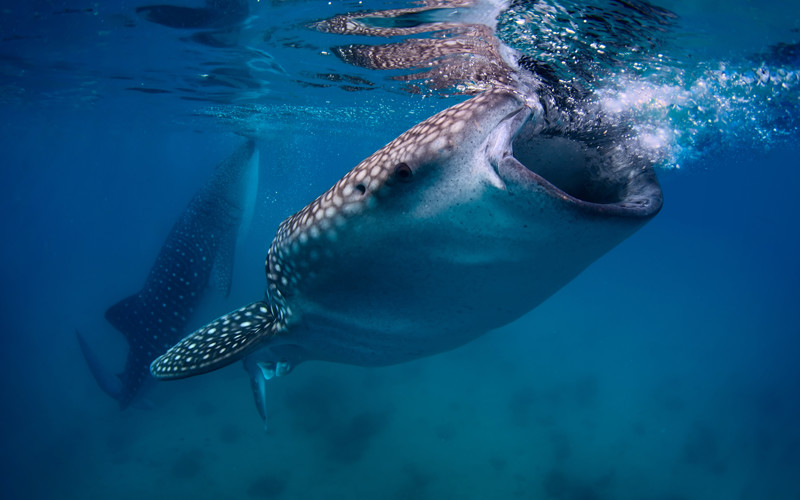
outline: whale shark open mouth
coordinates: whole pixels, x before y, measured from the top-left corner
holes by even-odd
[[[662,205],[662,192],[651,163],[627,150],[622,144],[604,139],[599,141],[552,132],[543,131],[531,121],[527,121],[510,140],[504,157],[496,166],[498,173],[512,193],[529,190],[546,193],[578,208],[592,212],[637,217],[650,217],[658,213]]]

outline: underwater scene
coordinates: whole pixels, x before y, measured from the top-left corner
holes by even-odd
[[[2,3],[0,10],[0,147],[3,173],[1,266],[3,331],[0,364],[2,414],[1,497],[9,499],[303,499],[800,500],[800,241],[797,198],[800,191],[800,3],[746,0],[174,0],[168,4],[128,1],[39,0]]]

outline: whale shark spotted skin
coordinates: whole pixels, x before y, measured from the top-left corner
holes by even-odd
[[[662,194],[651,165],[633,155],[619,155],[620,148],[543,133],[543,111],[535,94],[499,86],[451,107],[414,126],[355,167],[326,192],[280,225],[266,260],[267,297],[221,317],[183,339],[151,364],[151,373],[158,379],[179,379],[215,370],[243,357],[257,361],[266,378],[286,372],[306,360],[324,360],[363,366],[383,366],[407,361],[453,349],[514,320],[536,307],[598,258],[643,225],[661,209]]]
[[[383,38],[391,41],[374,44],[349,44],[332,47],[332,53],[348,64],[375,70],[402,69],[406,71],[391,76],[390,80],[410,82],[406,90],[416,93],[434,90],[456,93],[474,94],[491,86],[514,85],[518,78],[515,64],[508,61],[514,58],[508,48],[500,43],[487,21],[492,20],[491,25],[500,13],[499,2],[462,1],[434,0],[421,7],[355,13],[339,15],[313,23],[310,27],[321,32],[342,35]]]
[[[141,290],[111,306],[105,313],[106,319],[124,335],[130,347],[123,370],[117,377],[109,374],[79,332],[78,339],[85,358],[99,386],[124,408],[130,404],[150,377],[148,366],[153,360],[186,334],[186,326],[210,280],[225,294],[229,294],[234,252],[239,229],[248,209],[247,199],[253,197],[257,182],[258,154],[253,140],[249,140],[218,165],[212,177],[193,198],[172,229],[158,254]]]

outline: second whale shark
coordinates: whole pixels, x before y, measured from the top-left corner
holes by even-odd
[[[186,334],[186,328],[209,282],[225,294],[229,294],[235,247],[240,228],[251,214],[257,187],[259,157],[254,140],[249,139],[216,167],[213,176],[194,196],[171,230],[156,258],[141,290],[109,307],[104,316],[110,324],[125,336],[129,349],[123,370],[118,374],[110,373],[80,333],[77,333],[79,344],[92,374],[103,391],[118,401],[123,409],[139,396],[150,377],[148,367],[153,360]]]
[[[363,366],[380,366],[404,362],[453,349],[532,310],[592,263],[651,219],[662,207],[662,192],[650,162],[625,152],[623,144],[548,133],[537,94],[500,86],[451,107],[414,126],[355,167],[326,192],[279,226],[266,260],[267,296],[226,315],[187,336],[152,363],[151,372],[158,380],[177,379],[212,371],[245,357],[255,378],[256,398],[263,416],[263,380],[286,373],[305,360],[323,360]]]

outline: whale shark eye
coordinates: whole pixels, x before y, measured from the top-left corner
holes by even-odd
[[[407,182],[411,180],[413,173],[411,169],[405,162],[401,162],[395,166],[394,174],[399,180]]]

